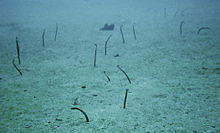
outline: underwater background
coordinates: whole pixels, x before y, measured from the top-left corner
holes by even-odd
[[[220,0],[61,0],[0,0],[0,129],[0,133],[70,133],[74,132],[81,133],[155,133],[220,133],[220,127]],[[113,25],[112,29],[105,28],[105,24]],[[88,122],[83,113],[88,116]]]

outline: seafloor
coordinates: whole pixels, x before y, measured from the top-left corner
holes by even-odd
[[[220,1],[216,0],[209,1],[205,0],[185,0],[181,1],[171,0],[111,0],[66,0],[62,1],[54,0],[16,0],[12,1],[0,0],[0,129],[0,133],[70,133],[74,132],[83,133],[91,132],[96,133],[159,133],[163,132],[168,133],[220,133],[220,127],[220,8]],[[106,22],[115,24],[115,31],[98,31]],[[21,64],[18,64],[15,37],[18,37],[20,52]],[[71,110],[72,107],[78,107],[85,111],[90,119],[87,123],[82,113],[76,110]],[[127,99],[126,109],[122,108],[126,89],[129,89]],[[107,55],[103,54],[105,42],[109,35],[112,35],[107,45]],[[126,76],[118,69],[117,64],[130,76],[131,84],[127,80]],[[95,69],[93,65],[95,47],[97,43],[97,60]],[[23,74],[21,77],[12,64],[12,59]],[[121,24],[126,42],[122,43],[120,28]],[[42,34],[45,28],[45,48],[42,47]],[[197,32],[200,27],[209,27],[211,30],[202,30],[198,36]],[[58,26],[57,40],[54,41],[56,22]],[[136,31],[137,40],[134,39],[132,28],[133,24]],[[182,35],[180,35],[180,24],[183,20]],[[110,78],[109,82],[106,75]]]

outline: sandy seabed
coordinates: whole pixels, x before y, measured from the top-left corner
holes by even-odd
[[[220,127],[220,9],[220,2],[216,0],[208,3],[204,0],[197,0],[193,1],[187,0],[176,2],[171,0],[145,1],[123,0],[119,1],[97,0],[92,1],[88,0],[80,1],[63,0],[65,2],[36,0],[10,1],[0,0],[0,15],[1,19],[0,26],[0,133],[7,133],[35,133],[55,133],[83,132],[106,133],[151,133],[155,132],[178,133],[220,133]],[[115,23],[115,31],[98,31],[106,23]],[[15,39],[17,36],[20,49],[21,64],[18,64]],[[79,108],[86,112],[89,118],[88,123],[82,113],[76,110],[71,110],[72,106]],[[126,77],[116,66],[118,65],[130,76],[131,83],[130,85]],[[129,89],[127,99],[126,109],[122,108],[126,89]],[[104,44],[109,35],[112,35],[107,46],[107,55],[104,54]],[[97,58],[96,67],[93,66],[95,46],[97,43]],[[119,27],[123,24],[123,31],[125,40],[123,45]],[[12,59],[23,74],[21,77],[12,64]],[[198,36],[197,31],[200,27],[210,27],[212,30],[202,30]],[[42,34],[45,28],[45,48],[42,47]],[[137,40],[134,39],[132,29],[133,23],[136,29]],[[56,22],[58,26],[57,40],[54,41]],[[182,36],[179,30],[181,21],[184,21]],[[106,75],[110,78],[109,82]]]

